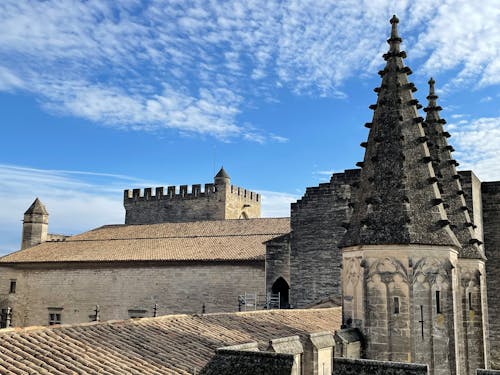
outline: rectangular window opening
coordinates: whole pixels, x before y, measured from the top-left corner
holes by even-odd
[[[49,310],[48,317],[48,325],[58,325],[62,324],[62,312],[63,308],[61,307],[51,307],[47,309]]]
[[[436,312],[437,314],[441,314],[442,313],[441,309],[440,298],[440,291],[436,291],[435,293],[436,297]]]
[[[11,280],[10,283],[9,293],[11,294],[15,294],[16,292],[16,287],[17,285],[16,280]]]
[[[472,294],[470,291],[468,294],[468,298],[469,310],[471,311],[473,310],[472,303]]]
[[[148,310],[144,309],[130,309],[128,310],[129,318],[133,319],[138,318],[143,318],[147,316]]]
[[[400,302],[399,297],[394,297],[394,314],[399,314],[400,312]]]

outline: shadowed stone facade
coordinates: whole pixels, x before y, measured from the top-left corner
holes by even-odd
[[[489,182],[481,184],[484,237],[484,244],[486,256],[488,260],[486,264],[486,271],[488,279],[488,293],[489,319],[490,339],[492,362],[496,369],[500,369],[500,295],[498,291],[500,280],[500,182]]]
[[[329,183],[322,184],[317,187],[308,188],[303,197],[291,206],[291,224],[292,230],[290,248],[290,280],[291,290],[290,301],[293,306],[299,308],[307,306],[319,300],[324,299],[332,295],[339,296],[341,292],[341,267],[342,255],[338,245],[345,232],[345,225],[349,221],[354,201],[354,193],[356,184],[359,178],[359,170],[355,169],[333,175]]]
[[[427,366],[428,365],[391,362],[383,362],[371,360],[349,359],[343,358],[339,358],[335,360],[333,375],[411,375],[425,375],[429,374]]]

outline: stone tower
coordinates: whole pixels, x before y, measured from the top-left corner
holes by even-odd
[[[32,204],[24,214],[21,250],[41,243],[47,241],[48,229],[48,213],[45,207],[37,197]]]
[[[365,357],[370,359],[427,363],[432,375],[473,374],[465,364],[474,348],[466,346],[464,326],[478,324],[484,328],[483,307],[486,303],[481,287],[484,283],[484,264],[481,251],[470,229],[472,225],[464,208],[462,191],[446,140],[441,121],[436,117],[439,109],[435,103],[435,94],[431,91],[427,113],[428,124],[417,112],[421,106],[412,94],[417,88],[407,80],[412,71],[402,63],[407,54],[400,50],[401,39],[397,29],[398,20],[394,15],[391,20],[392,30],[388,40],[389,50],[384,56],[386,67],[379,72],[383,81],[375,91],[378,95],[372,122],[365,125],[370,129],[363,162],[357,164],[362,168],[359,186],[349,225],[341,245],[343,253],[343,299],[345,322],[361,330],[366,338]],[[481,335],[469,338],[484,350],[474,369],[483,365],[486,340],[480,328]],[[464,315],[464,299],[469,299],[473,309],[478,309],[478,318],[471,322]],[[436,134],[427,135],[425,131],[432,128]],[[447,209],[453,214],[448,218]]]
[[[221,168],[214,178],[214,182],[216,186],[229,185],[230,185],[230,178],[226,171],[225,171],[223,167],[221,167]]]
[[[247,219],[260,217],[261,201],[261,195],[252,191],[232,185],[230,178],[223,166],[214,178],[214,182],[205,184],[203,192],[200,184],[192,185],[190,192],[187,185],[182,185],[178,188],[174,186],[168,186],[166,194],[163,187],[157,187],[153,193],[152,188],[127,190],[124,191],[124,206],[126,210],[125,224],[151,224],[165,222],[180,222],[204,220]]]
[[[438,186],[451,227],[461,245],[458,256],[459,299],[458,303],[461,311],[462,329],[459,349],[462,353],[460,367],[464,369],[464,374],[474,374],[477,368],[481,368],[489,362],[488,317],[486,281],[485,270],[485,257],[481,242],[477,238],[464,196],[464,192],[456,167],[458,163],[450,156],[454,148],[446,141],[451,135],[442,128],[446,121],[440,117],[439,112],[443,109],[437,105],[438,97],[435,92],[435,81],[431,78],[429,84],[428,106],[423,109],[427,114],[423,125],[428,138],[427,142],[429,149],[433,167],[438,181]]]

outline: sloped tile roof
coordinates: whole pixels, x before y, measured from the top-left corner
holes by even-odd
[[[0,258],[0,263],[77,262],[138,261],[236,261],[263,260],[265,256],[265,241],[290,231],[290,218],[264,218],[262,219],[203,221],[182,223],[168,223],[141,225],[108,225],[68,238],[64,241],[46,242],[39,245],[16,252]]]
[[[341,309],[337,308],[301,310],[280,310],[234,313],[224,313],[201,315],[172,315],[155,318],[99,323],[89,323],[68,326],[38,327],[0,330],[0,373],[5,375],[29,373],[34,374],[62,374],[75,373],[98,374],[193,374],[195,369],[197,373],[212,359],[217,348],[253,341],[258,341],[260,350],[265,350],[270,339],[295,335],[304,340],[310,332],[327,331],[333,332],[341,327]]]

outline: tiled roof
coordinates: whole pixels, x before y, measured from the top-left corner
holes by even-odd
[[[290,218],[265,218],[263,219],[206,221],[179,223],[168,223],[141,225],[108,225],[68,238],[64,241],[48,242],[10,254],[0,259],[0,263],[53,262],[95,262],[118,261],[239,261],[265,259],[265,241],[290,231]]]
[[[215,349],[225,346],[234,345],[251,341],[257,341],[261,350],[265,350],[270,339],[295,335],[299,335],[303,341],[309,332],[332,331],[339,329],[341,322],[341,308],[330,309],[284,310],[199,315],[177,315],[113,322],[80,324],[71,326],[37,327],[32,328],[0,330],[0,373],[5,375],[18,374],[62,374],[75,373],[98,374],[193,374],[205,366],[215,354]]]

